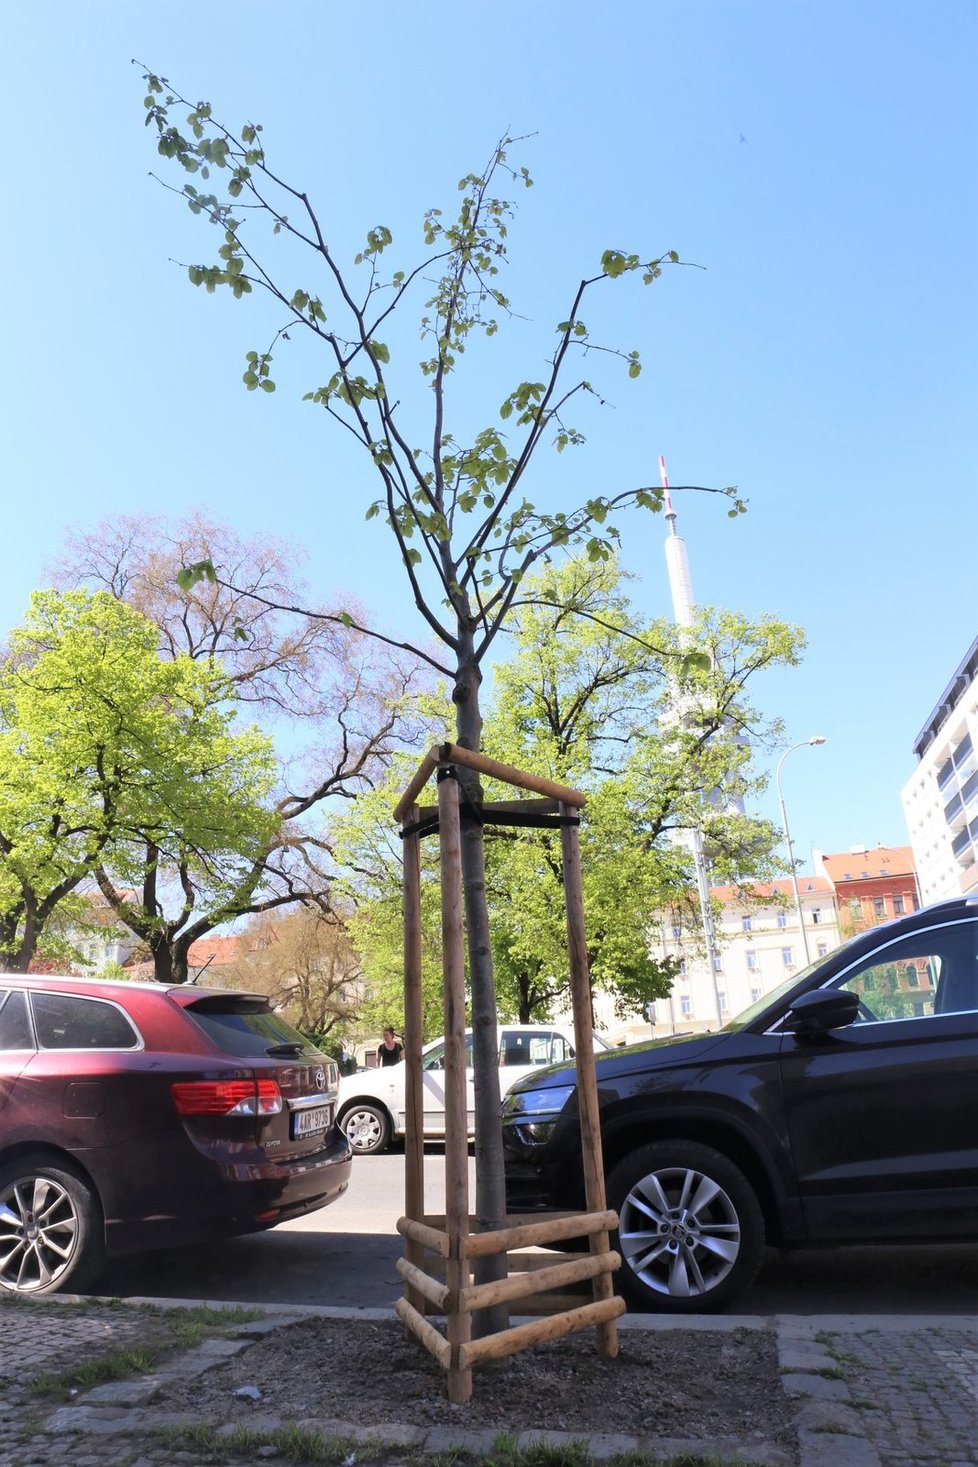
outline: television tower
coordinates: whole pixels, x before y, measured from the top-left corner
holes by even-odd
[[[691,575],[685,541],[678,534],[676,523],[677,516],[672,501],[664,457],[659,455],[660,476],[665,496],[665,515],[668,531],[664,547],[675,625],[688,630],[694,625],[695,611]],[[722,1026],[722,1015],[717,978],[719,955],[710,897],[709,871],[705,855],[702,829],[696,824],[679,837],[691,850],[695,872],[706,953],[710,971],[718,1025]],[[684,700],[677,685],[674,690],[672,713],[676,723],[681,725],[685,716]]]

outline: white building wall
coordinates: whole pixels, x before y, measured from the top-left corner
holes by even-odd
[[[978,663],[974,647],[947,694],[918,741],[919,764],[902,791],[902,801],[916,867],[922,905],[978,890],[978,678],[974,670]]]
[[[714,1030],[804,968],[806,964],[802,935],[788,882],[782,898],[771,905],[725,900],[715,926],[720,954],[715,986],[695,933],[686,932],[667,921],[651,936],[651,951],[658,956],[678,956],[685,965],[668,998],[656,1001],[651,1023],[638,1016],[623,1021],[615,1016],[612,1000],[604,994],[594,995],[595,1024],[610,1044]],[[829,883],[801,875],[798,880],[812,962],[834,950],[842,939]],[[717,1015],[717,991],[722,1002],[719,1021]]]

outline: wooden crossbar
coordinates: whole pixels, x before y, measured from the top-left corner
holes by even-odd
[[[447,1285],[433,1278],[408,1260],[402,1258],[397,1260],[396,1267],[400,1276],[439,1311],[444,1312],[451,1296]]]
[[[429,1323],[403,1296],[395,1302],[395,1310],[409,1332],[419,1340],[438,1361],[443,1368],[447,1369],[450,1365],[451,1349],[449,1343],[434,1326]]]
[[[618,1219],[615,1211],[609,1210],[597,1213],[573,1215],[547,1221],[468,1235],[464,1239],[465,1256],[470,1258],[501,1253],[578,1236],[606,1232],[617,1226]]]
[[[466,1287],[458,1300],[459,1307],[472,1311],[499,1303],[535,1295],[556,1288],[591,1278],[600,1273],[612,1272],[620,1267],[621,1259],[617,1252],[611,1251],[601,1254],[581,1256],[571,1261],[527,1272],[513,1274],[502,1280]]]
[[[512,1328],[460,1346],[460,1369],[466,1370],[487,1360],[498,1359],[534,1345],[547,1342],[615,1319],[625,1312],[626,1304],[622,1298],[616,1296]]]
[[[446,1259],[450,1256],[450,1246],[448,1234],[406,1217],[397,1219],[396,1227],[399,1233],[412,1241],[419,1243],[426,1249]]]

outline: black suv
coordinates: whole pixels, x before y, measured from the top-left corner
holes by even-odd
[[[614,1245],[622,1253],[621,1286],[639,1308],[706,1312],[724,1306],[751,1284],[766,1244],[786,1248],[873,1241],[916,1242],[978,1238],[978,898],[946,901],[858,935],[716,1032],[637,1045],[596,1058],[609,1205],[620,1213]],[[584,1202],[574,1069],[565,1064],[518,1081],[503,1104],[509,1211],[582,1209]]]

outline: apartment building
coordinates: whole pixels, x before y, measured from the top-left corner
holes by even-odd
[[[846,853],[834,854],[814,853],[816,870],[827,878],[832,887],[842,936],[846,938],[871,927],[918,909],[917,882],[913,851],[909,846],[868,848],[864,846],[852,846]]]
[[[978,891],[978,680],[978,643],[975,639],[913,743],[918,766],[902,790],[902,800],[917,871],[922,904]]]
[[[661,918],[649,938],[653,955],[678,957],[681,969],[669,997],[655,1001],[650,1017],[644,1022],[639,1016],[623,1022],[615,1016],[611,1001],[601,994],[595,994],[595,1020],[604,1037],[612,1044],[715,1029],[806,967],[805,942],[813,961],[831,951],[842,940],[831,885],[825,877],[801,874],[797,877],[805,931],[800,927],[791,882],[788,878],[747,888],[724,886],[711,887],[711,895],[718,910],[715,925],[719,953],[715,972],[710,971],[699,930],[685,931],[679,919]]]

